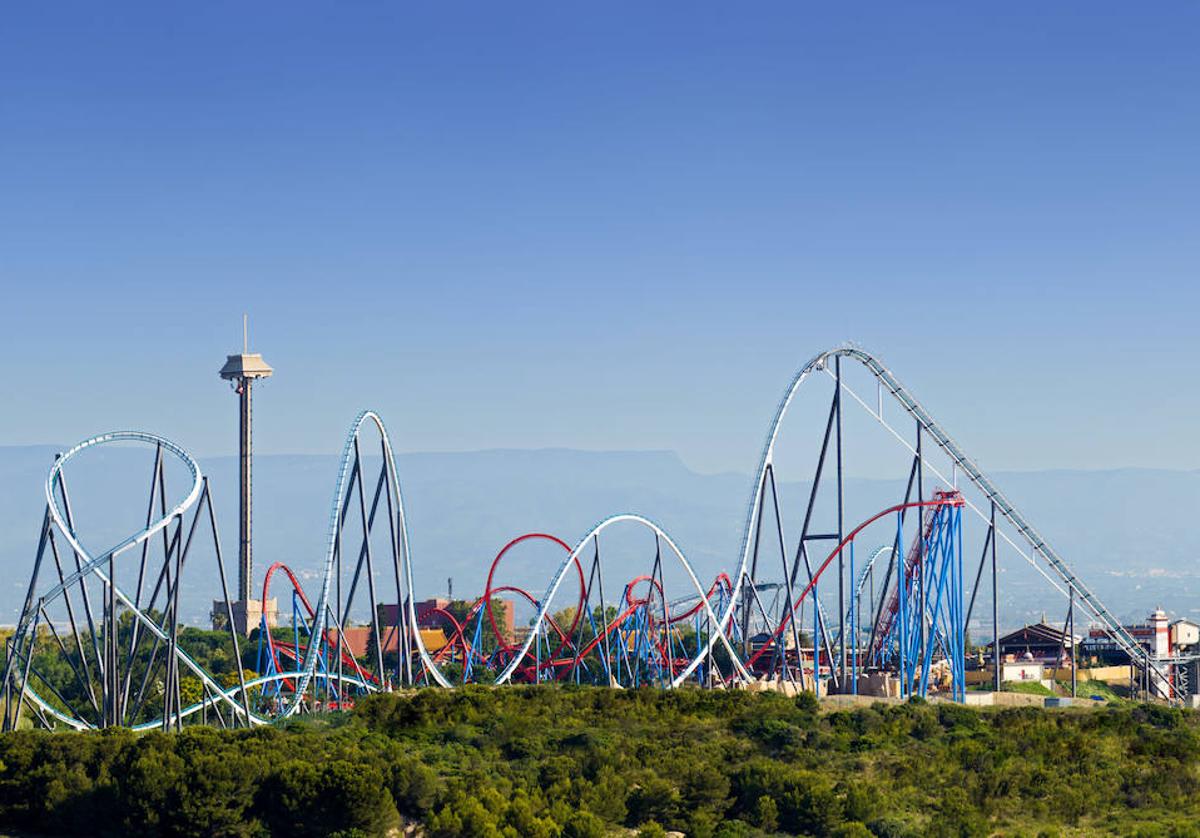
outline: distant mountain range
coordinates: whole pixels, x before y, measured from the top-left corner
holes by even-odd
[[[409,454],[398,457],[420,596],[445,593],[451,577],[456,595],[466,597],[482,589],[489,560],[509,538],[531,530],[550,532],[573,544],[599,519],[614,512],[637,511],[655,520],[676,539],[703,579],[735,566],[751,487],[747,474],[702,475],[690,470],[674,453],[548,449]],[[1200,535],[1194,523],[1200,504],[1200,472],[1127,469],[1107,471],[1050,471],[993,474],[994,479],[1092,589],[1123,619],[1138,620],[1155,606],[1195,618],[1200,614]],[[257,579],[272,561],[285,560],[314,586],[323,556],[337,462],[335,456],[265,455],[255,458],[255,559]],[[27,584],[44,505],[43,483],[55,446],[0,447],[0,574],[0,622],[14,622]],[[104,453],[97,452],[101,468],[71,485],[80,533],[94,533],[95,544],[119,540],[145,512],[149,468],[133,473],[104,468]],[[1006,625],[1033,619],[1063,620],[1064,602],[1013,553],[1001,551],[1001,609]],[[227,567],[233,573],[237,537],[235,456],[202,459],[213,488]],[[900,481],[849,479],[847,521],[856,521],[897,500],[904,488]],[[541,549],[514,554],[505,577],[539,595],[562,554]],[[212,574],[193,568],[184,597],[184,616],[189,622],[204,623],[217,588]],[[973,577],[982,525],[967,517],[967,571]],[[789,509],[797,510],[807,487],[789,483],[780,491]],[[614,574],[643,572],[630,556],[628,567],[609,568]]]

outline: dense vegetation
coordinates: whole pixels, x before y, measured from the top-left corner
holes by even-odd
[[[915,703],[819,713],[811,696],[709,691],[629,691],[544,687],[434,691],[369,697],[351,713],[293,722],[284,727],[233,732],[199,727],[172,734],[14,732],[0,736],[0,826],[40,833],[178,835],[375,835],[417,821],[433,836],[470,835],[556,836],[661,835],[664,828],[699,835],[737,836],[782,833],[840,836],[1121,834],[1200,837],[1200,725],[1195,714],[1151,706],[1114,707],[1095,711],[987,710]]]

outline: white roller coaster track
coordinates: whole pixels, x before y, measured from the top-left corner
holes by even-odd
[[[797,372],[779,404],[769,430],[755,477],[754,488],[743,534],[739,567],[733,581],[733,594],[721,618],[723,622],[731,617],[746,577],[752,549],[752,535],[766,484],[767,470],[773,467],[776,443],[786,414],[804,382],[815,372],[824,371],[833,376],[828,363],[837,358],[848,358],[861,364],[933,440],[938,447],[996,509],[999,521],[1007,522],[1029,546],[1031,556],[1027,555],[1015,541],[997,527],[996,533],[1036,567],[1038,558],[1069,588],[1073,588],[1083,606],[1133,661],[1146,660],[1144,651],[1135,639],[998,488],[879,359],[856,345],[846,344],[816,355]],[[843,378],[840,389],[857,401],[915,455],[915,449],[884,420],[881,397],[876,411],[871,409],[864,400],[847,387]],[[683,683],[712,647],[711,638],[704,649],[674,681],[675,687]],[[922,464],[949,484],[956,485],[954,477],[948,480],[929,464],[923,455]],[[989,516],[969,501],[969,507],[986,521]],[[1156,671],[1164,683],[1169,683],[1151,659],[1147,664]]]
[[[496,679],[496,684],[504,684],[509,680],[517,667],[524,661],[548,616],[553,598],[572,565],[580,556],[591,541],[611,526],[625,522],[630,522],[650,530],[667,546],[683,568],[694,588],[716,633],[709,641],[709,646],[719,638],[726,649],[739,675],[747,682],[752,679],[734,649],[725,631],[725,626],[729,624],[729,614],[719,621],[705,591],[691,565],[673,539],[656,523],[640,515],[629,513],[623,513],[608,517],[596,525],[581,539],[559,567],[539,603],[538,613],[522,648]],[[694,670],[702,658],[697,658],[689,667],[689,672]]]
[[[78,444],[59,457],[50,469],[45,482],[45,494],[51,522],[81,559],[81,567],[35,599],[37,607],[31,620],[27,618],[14,635],[12,648],[17,648],[24,634],[37,624],[41,608],[52,603],[92,573],[106,586],[110,580],[102,567],[110,560],[141,544],[193,508],[202,493],[203,476],[195,459],[183,448],[165,437],[142,431],[116,431],[95,436]],[[74,458],[88,449],[115,443],[138,443],[159,446],[182,462],[192,482],[187,495],[164,515],[110,548],[93,554],[83,545],[69,520],[69,515],[60,505],[57,490],[63,468]],[[176,647],[176,656],[212,693],[230,706],[237,715],[245,717],[245,710],[234,698],[241,688],[225,688],[185,651]],[[113,594],[152,636],[165,643],[170,637],[117,585],[113,585]],[[26,683],[25,695],[45,713],[76,729],[92,727],[86,721],[69,716],[50,704]],[[198,704],[180,711],[177,715],[181,719],[203,706]],[[162,725],[160,720],[139,725],[134,729],[146,729]],[[262,723],[266,720],[250,714],[251,723]],[[12,670],[19,676],[20,666]]]
[[[322,637],[326,629],[330,610],[329,601],[338,552],[343,504],[355,456],[355,444],[363,427],[368,421],[374,425],[381,438],[387,478],[391,485],[396,505],[395,511],[399,541],[397,548],[402,556],[405,591],[408,599],[409,625],[416,626],[417,622],[409,538],[401,488],[389,435],[381,417],[374,411],[364,410],[355,419],[348,433],[344,446],[332,504],[321,592],[314,608],[315,616],[311,637]],[[292,700],[284,713],[284,718],[297,712],[307,687],[317,668],[321,644],[309,643]],[[425,646],[420,631],[414,631],[413,636],[421,660],[430,674],[440,686],[451,687],[450,683],[437,667]]]
[[[857,346],[845,345],[816,355],[797,372],[776,409],[759,462],[742,538],[739,565],[732,579],[732,591],[721,614],[716,613],[690,563],[671,537],[652,520],[629,512],[603,519],[584,536],[557,569],[539,603],[534,626],[521,649],[496,678],[496,684],[505,684],[528,654],[550,612],[551,603],[569,569],[593,539],[609,527],[625,522],[650,529],[682,566],[716,631],[707,637],[704,647],[670,683],[673,688],[686,682],[719,641],[726,648],[741,680],[752,680],[726,633],[748,574],[755,524],[764,499],[767,471],[773,468],[776,444],[784,418],[803,384],[815,371],[833,375],[828,362],[841,357],[859,362],[875,379],[882,390],[875,411],[841,379],[840,390],[856,401],[915,456],[915,448],[883,418],[882,391],[886,390],[950,460],[954,471],[949,480],[922,456],[923,468],[953,486],[960,471],[995,508],[999,520],[1015,530],[1016,540],[997,527],[996,533],[1062,593],[1073,588],[1081,605],[1133,660],[1146,660],[1140,645],[995,485],[897,379],[880,360]],[[49,518],[83,560],[79,569],[35,599],[39,608],[57,599],[91,573],[108,585],[103,564],[153,536],[196,505],[204,481],[197,463],[186,450],[161,436],[139,431],[124,431],[98,435],[75,446],[56,461],[47,477],[45,488]],[[92,553],[79,540],[56,496],[62,468],[82,451],[101,445],[121,442],[157,445],[180,460],[188,471],[192,483],[186,497],[158,519],[108,550]],[[391,442],[381,417],[369,409],[356,416],[345,441],[332,506],[321,591],[316,604],[311,637],[321,637],[330,624],[330,601],[340,544],[343,509],[361,430],[370,422],[380,434],[387,478],[396,504],[395,521],[410,627],[417,624],[412,561],[402,493]],[[310,643],[298,671],[257,678],[247,688],[274,680],[297,678],[291,702],[282,712],[281,719],[296,713],[319,664],[320,643]],[[237,715],[247,717],[239,701],[240,687],[224,688],[187,653],[175,647],[179,660],[201,680],[213,697],[226,703]],[[116,585],[112,592],[153,636],[166,642],[167,634]],[[426,648],[419,631],[412,638],[425,671],[442,687],[452,686]],[[75,728],[91,725],[62,713],[27,687],[26,694],[44,712]],[[35,613],[18,628],[13,648],[38,620]],[[195,704],[178,711],[181,718],[200,710],[205,704]],[[966,505],[987,522],[990,516],[968,499]],[[254,725],[272,721],[251,713],[246,719]],[[150,722],[139,727],[155,727],[162,722]],[[1153,660],[1146,663],[1162,676]],[[1017,541],[1028,544],[1028,554]]]

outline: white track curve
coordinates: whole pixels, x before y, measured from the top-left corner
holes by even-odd
[[[1145,657],[1138,643],[996,486],[879,359],[856,345],[846,344],[814,355],[795,375],[778,406],[768,432],[754,480],[750,505],[743,533],[740,560],[728,605],[721,616],[722,624],[732,617],[741,588],[746,579],[752,551],[752,535],[766,483],[767,470],[773,467],[776,443],[787,412],[805,382],[814,372],[825,371],[830,361],[843,357],[860,363],[920,426],[988,501],[995,503],[998,516],[1009,523],[1030,546],[1032,553],[1041,559],[1060,580],[1074,588],[1084,606],[1133,660]],[[702,652],[676,677],[673,685],[678,686],[688,678],[711,648],[714,641],[710,638]],[[840,387],[850,393],[843,380]],[[970,504],[977,514],[983,513]]]
[[[729,613],[722,619],[718,619],[701,584],[690,563],[671,537],[656,523],[640,515],[629,513],[623,513],[608,517],[597,524],[582,538],[558,568],[540,602],[534,625],[521,649],[495,680],[497,685],[506,683],[524,659],[547,618],[553,598],[572,565],[582,553],[588,543],[606,529],[621,522],[631,522],[650,530],[665,543],[684,569],[716,630],[716,634],[727,650],[738,672],[746,682],[753,680],[745,668],[729,640],[724,628],[729,619]],[[689,672],[695,669],[698,658],[689,667]]]
[[[96,436],[73,447],[54,463],[47,477],[45,491],[50,519],[82,559],[82,567],[35,599],[39,606],[53,602],[90,573],[107,584],[103,563],[146,541],[196,505],[204,481],[197,462],[185,449],[162,437],[142,431],[121,431]],[[608,517],[590,529],[557,569],[540,601],[533,628],[519,652],[496,678],[495,684],[505,684],[525,658],[549,614],[552,601],[567,573],[589,542],[609,527],[626,521],[648,529],[662,540],[685,570],[716,632],[709,635],[700,651],[669,683],[672,688],[684,684],[719,641],[726,648],[741,679],[752,680],[726,633],[748,575],[755,523],[764,500],[767,471],[773,468],[776,443],[788,411],[805,381],[815,372],[826,371],[830,361],[841,357],[860,363],[893,398],[996,509],[999,518],[1008,523],[1058,579],[1078,592],[1080,601],[1125,652],[1138,659],[1143,657],[1139,644],[984,473],[974,463],[879,359],[857,346],[844,345],[815,355],[796,373],[776,408],[761,454],[742,537],[738,567],[732,577],[730,596],[720,614],[715,612],[689,561],[664,529],[642,515],[624,513]],[[122,441],[160,446],[184,464],[192,481],[188,494],[162,517],[108,549],[92,554],[80,541],[54,495],[64,465],[89,448]],[[373,424],[381,438],[386,474],[394,499],[403,589],[408,597],[408,626],[417,625],[412,559],[402,492],[391,442],[380,415],[367,409],[357,416],[346,438],[333,499],[322,584],[310,637],[322,637],[329,626],[330,598],[338,551],[344,500],[355,455],[355,445],[364,426]],[[278,718],[286,718],[297,712],[319,665],[320,643],[310,643],[298,671],[257,678],[246,687],[284,678],[298,679],[291,701]],[[273,721],[245,711],[236,699],[241,687],[224,688],[183,650],[177,648],[178,659],[217,697],[252,725]],[[424,645],[419,631],[411,633],[425,671],[442,687],[452,686]],[[166,641],[168,636],[115,585],[114,594],[153,636]],[[26,694],[44,711],[70,726],[83,729],[92,725],[62,713],[39,696],[26,683]],[[19,626],[13,640],[15,648],[36,617]],[[190,715],[205,705],[196,703],[178,712],[178,718]],[[857,400],[863,401],[842,382],[840,386]],[[143,724],[140,728],[157,726],[162,721]],[[1015,548],[1011,537],[996,531]],[[367,682],[359,685],[367,689],[378,689]]]
[[[395,512],[404,572],[404,585],[409,601],[409,626],[416,626],[416,615],[411,556],[404,503],[393,450],[385,424],[379,414],[369,409],[358,414],[351,426],[344,445],[331,510],[326,556],[321,591],[314,609],[316,613],[310,637],[322,637],[328,625],[329,599],[334,576],[344,498],[355,455],[355,444],[363,427],[369,422],[374,425],[381,438],[387,474],[396,504]],[[283,714],[284,718],[297,712],[309,683],[316,672],[321,644],[310,643],[301,670],[297,675],[297,685],[290,703]],[[412,632],[422,662],[439,685],[450,688],[450,683],[436,666],[425,646],[419,632]]]
[[[80,569],[64,577],[62,581],[35,598],[39,608],[51,604],[82,579],[91,574],[107,585],[110,581],[103,569],[103,564],[145,541],[193,508],[202,491],[203,476],[197,462],[185,449],[165,437],[142,431],[115,431],[93,437],[78,444],[59,457],[50,469],[45,482],[45,494],[52,523],[82,560]],[[113,443],[136,443],[157,446],[176,457],[187,470],[192,483],[187,494],[164,515],[110,548],[94,554],[83,545],[56,497],[56,491],[64,466],[86,450]],[[177,659],[196,675],[214,696],[220,696],[239,716],[246,717],[245,710],[234,698],[240,688],[224,688],[186,652],[176,646]],[[26,682],[24,694],[44,712],[76,730],[94,727],[84,720],[69,716],[50,704]],[[126,595],[120,586],[114,584],[113,593],[151,635],[162,641],[169,641],[168,635]],[[24,635],[37,621],[36,617],[19,626],[12,639],[13,647],[17,649]],[[138,725],[133,729],[146,729],[161,726],[162,719]],[[173,721],[188,715],[201,706],[197,705],[172,716]],[[266,720],[250,714],[250,723],[262,723]],[[23,677],[18,666],[11,670],[18,679]]]

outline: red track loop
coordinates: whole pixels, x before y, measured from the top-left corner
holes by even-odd
[[[364,682],[378,682],[378,678],[362,669],[358,661],[351,653],[341,632],[334,629],[326,629],[324,640],[328,653],[338,652],[343,665],[351,669],[356,676]],[[268,600],[272,579],[276,571],[282,571],[286,576],[297,596],[298,595],[310,621],[315,617],[315,612],[295,575],[289,567],[280,561],[269,566],[264,578],[262,601],[264,605]],[[294,648],[295,644],[277,643],[268,629],[265,638],[270,655],[277,672],[282,672],[278,656],[280,650],[290,654],[298,665],[302,662],[304,651]],[[290,679],[285,679],[284,683],[291,688]]]
[[[499,631],[491,605],[491,601],[495,594],[507,590],[522,595],[537,608],[537,601],[525,591],[512,586],[494,587],[494,581],[497,568],[504,557],[513,547],[530,540],[544,540],[556,544],[565,550],[569,555],[572,551],[570,546],[555,536],[546,533],[535,532],[525,534],[511,540],[500,550],[490,565],[485,591],[482,598],[495,639],[502,652],[510,655],[515,648]],[[581,564],[576,556],[573,563],[577,573],[579,588],[579,595],[571,625],[564,632],[552,618],[550,622],[559,638],[558,646],[550,655],[551,659],[559,656],[570,643],[586,606],[587,591]]]

